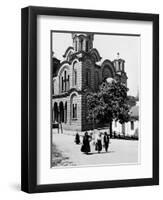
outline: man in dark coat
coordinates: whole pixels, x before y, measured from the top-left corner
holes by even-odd
[[[108,136],[107,132],[104,133],[104,139],[103,137],[104,142],[104,146],[106,153],[108,150],[110,140],[109,135]]]

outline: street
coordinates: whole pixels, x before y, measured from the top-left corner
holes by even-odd
[[[97,151],[95,151],[95,147],[93,143],[93,140],[90,144],[91,148],[91,152],[87,155],[83,153],[80,151],[81,147],[81,144],[77,145],[74,141],[75,137],[72,135],[63,134],[59,134],[53,133],[52,140],[52,165],[53,167],[58,166],[56,167],[63,166],[74,166],[89,165],[110,164],[136,164],[138,161],[138,141],[130,140],[111,139],[109,147],[108,152],[105,152],[104,147],[101,152],[102,153],[97,153]],[[82,144],[82,137],[80,137],[81,142]]]

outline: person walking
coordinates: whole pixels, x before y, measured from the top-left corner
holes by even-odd
[[[85,153],[86,154],[87,154],[91,151],[90,146],[91,137],[88,135],[88,132],[85,132],[83,139],[83,143],[81,147],[81,152]]]
[[[105,151],[107,152],[108,150],[110,139],[108,134],[107,133],[106,131],[104,134],[104,138],[103,139]]]
[[[78,133],[76,133],[75,138],[75,142],[76,144],[80,144],[80,137]]]
[[[97,153],[100,153],[102,149],[102,134],[100,133],[99,132],[96,138],[95,150],[99,152]]]

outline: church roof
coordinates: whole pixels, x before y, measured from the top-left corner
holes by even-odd
[[[69,52],[74,52],[74,48],[71,46],[67,48],[63,56],[64,58],[68,56]]]

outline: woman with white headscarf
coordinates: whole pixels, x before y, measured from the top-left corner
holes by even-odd
[[[95,142],[95,150],[99,152],[97,153],[100,153],[102,149],[102,135],[103,134],[99,133],[96,135]]]

